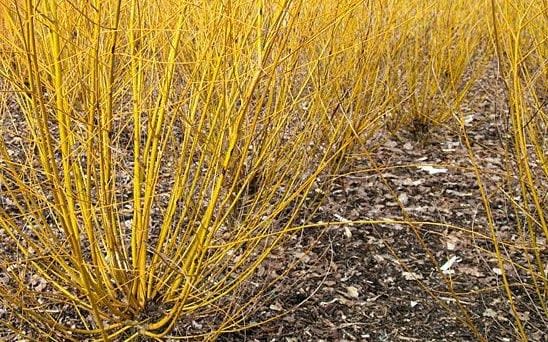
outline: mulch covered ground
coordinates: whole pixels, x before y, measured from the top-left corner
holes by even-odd
[[[427,133],[410,130],[387,140],[371,154],[364,148],[347,167],[348,174],[338,179],[325,202],[315,216],[315,221],[373,220],[384,219],[439,222],[447,226],[423,223],[407,224],[350,224],[334,227],[321,234],[310,229],[295,237],[284,250],[266,263],[265,267],[276,270],[287,263],[286,259],[300,258],[300,264],[289,273],[288,280],[279,285],[272,297],[249,321],[259,321],[286,312],[281,318],[242,332],[221,335],[221,341],[468,341],[479,339],[470,326],[489,341],[517,341],[513,318],[502,284],[501,271],[497,262],[477,181],[461,132],[456,125],[436,128]],[[466,124],[466,133],[478,164],[494,217],[497,238],[515,245],[522,243],[523,223],[513,210],[508,197],[517,198],[516,180],[506,176],[510,140],[507,128],[507,109],[503,101],[502,86],[491,74],[482,79],[472,90],[468,100],[462,108]],[[524,271],[508,263],[504,266],[512,289],[516,307],[531,341],[545,341],[547,319],[531,286],[533,281]],[[532,255],[508,245],[502,249],[502,254],[525,267]],[[545,251],[546,241],[540,238],[539,245]],[[450,286],[458,296],[458,303],[451,291]],[[435,264],[446,272],[438,271]],[[548,190],[544,181],[541,186]]]

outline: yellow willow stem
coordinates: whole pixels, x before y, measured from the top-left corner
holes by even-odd
[[[167,206],[164,220],[161,227],[155,252],[152,258],[151,266],[149,272],[148,287],[147,294],[151,295],[155,294],[154,286],[155,282],[153,278],[157,269],[159,256],[169,233],[171,233],[171,225],[173,221],[175,212],[179,198],[181,198],[185,190],[184,183],[187,179],[192,163],[184,159],[186,155],[181,155],[177,163],[175,181],[173,187],[173,191]],[[207,113],[210,109],[209,106],[212,101],[213,91],[216,90],[212,81],[205,100],[205,105],[200,109]],[[221,70],[222,63],[220,58],[217,58],[211,79],[215,80]],[[205,124],[206,116],[202,115],[199,123],[196,128],[200,132]],[[207,154],[202,153],[198,162],[198,168],[201,168],[205,161]],[[198,147],[198,139],[195,139],[190,149],[192,154]],[[197,185],[199,177],[195,177],[191,187],[190,193],[192,193]],[[221,115],[214,115],[211,125],[214,128]],[[194,105],[190,111],[194,114],[196,113],[199,98],[196,98]],[[209,141],[214,136],[214,130],[211,130],[206,141]],[[175,237],[170,244],[173,249],[174,244],[177,240]],[[174,253],[173,261],[178,259],[178,253]],[[188,208],[188,203],[186,203],[185,208]],[[203,78],[201,83],[205,82]],[[203,77],[207,77],[204,73]]]
[[[46,1],[46,6],[49,13],[50,29],[49,41],[53,62],[53,67],[55,99],[56,106],[55,110],[59,129],[63,176],[63,187],[62,191],[66,207],[62,208],[67,216],[68,229],[69,239],[71,243],[72,252],[75,254],[73,259],[80,273],[81,280],[93,310],[92,310],[95,322],[100,329],[103,329],[103,323],[96,305],[97,299],[93,290],[91,277],[85,264],[80,245],[80,233],[76,216],[76,211],[72,186],[72,176],[78,177],[78,170],[71,160],[71,156],[74,138],[71,129],[72,124],[69,115],[70,111],[65,93],[63,81],[62,60],[59,36],[58,10],[56,1]],[[28,4],[32,6],[31,0],[28,0]],[[81,177],[77,181],[81,181]]]
[[[93,187],[92,178],[93,163],[89,161],[86,167],[86,178],[84,181],[84,190],[78,189],[81,194],[82,198],[79,202],[86,208],[83,212],[86,232],[89,242],[93,262],[100,275],[110,294],[113,295],[110,279],[111,277],[108,271],[107,265],[104,254],[101,252],[99,242],[93,225],[97,222],[97,215],[92,205],[91,199],[92,187]],[[89,103],[87,111],[86,127],[89,133],[85,145],[86,156],[90,158],[94,155],[96,147],[95,142],[96,131],[98,128],[96,124],[96,116],[99,112],[99,101],[98,97],[99,89],[99,68],[100,64],[98,61],[100,28],[98,24],[95,24],[91,35],[93,44],[89,49],[87,61],[87,65],[91,74],[90,79]],[[100,21],[100,13],[92,2],[89,6],[95,15],[91,18],[97,23]]]
[[[524,62],[525,58],[522,53],[522,45],[521,38],[527,22],[526,17],[531,10],[532,2],[524,9],[517,11],[515,7],[505,6],[506,13],[499,7],[506,28],[501,32],[507,32],[508,36],[505,41],[498,30],[498,23],[495,13],[495,4],[493,0],[491,4],[493,20],[495,30],[494,36],[500,65],[505,66],[508,62],[508,69],[502,70],[509,98],[510,115],[514,142],[514,153],[518,169],[517,173],[520,186],[522,200],[524,201],[523,208],[527,208],[531,200],[532,201],[539,220],[536,223],[531,215],[526,215],[526,222],[531,245],[542,284],[542,288],[537,282],[536,276],[531,277],[545,313],[547,309],[546,298],[548,283],[544,269],[545,269],[540,247],[537,241],[537,226],[541,229],[544,236],[548,236],[548,228],[542,204],[538,192],[530,162],[530,156],[527,145],[528,131],[534,131],[534,126],[528,121],[533,119],[527,116],[527,105],[524,98],[526,91],[522,86],[522,73],[527,74],[527,67]],[[521,338],[526,341],[527,336],[516,311],[512,305],[512,310]],[[506,43],[506,54],[502,54],[503,50],[502,43]],[[537,147],[532,133],[532,143]],[[512,303],[512,298],[507,299]]]
[[[545,237],[548,237],[548,227],[544,215],[536,187],[531,168],[529,158],[529,152],[527,148],[527,131],[524,123],[528,120],[526,113],[526,107],[523,96],[524,90],[521,85],[520,71],[522,67],[520,62],[521,58],[519,36],[517,33],[512,40],[514,48],[511,63],[511,71],[512,85],[510,92],[511,117],[515,143],[515,152],[518,170],[521,195],[524,202],[524,207],[527,208],[529,200],[532,200],[538,215],[539,222],[539,226],[542,230]],[[541,253],[541,249],[538,243],[536,224],[530,215],[526,215],[526,220],[529,234],[535,257],[535,259],[543,284],[544,294],[541,294],[537,287],[537,291],[542,302],[544,311],[546,312],[546,303],[544,299],[547,287],[547,280],[544,274],[544,263]],[[521,30],[521,25],[518,25],[518,34]]]
[[[264,0],[260,0],[259,5],[257,17],[258,24],[257,31],[258,36],[257,41],[257,47],[258,65],[259,69],[263,67],[264,57],[264,30],[266,29],[264,26],[264,18],[265,4]]]
[[[163,76],[163,83],[160,92],[159,98],[153,113],[152,119],[148,131],[147,141],[144,152],[144,155],[146,159],[145,170],[147,170],[145,184],[145,190],[143,198],[143,206],[142,219],[137,223],[135,220],[132,234],[136,236],[132,241],[132,257],[137,268],[137,276],[134,281],[133,294],[140,305],[144,306],[146,299],[147,288],[146,283],[147,267],[146,253],[150,218],[158,174],[153,171],[158,170],[161,160],[161,154],[159,154],[159,144],[161,131],[171,91],[172,82],[175,70],[177,55],[181,36],[182,28],[186,18],[185,15],[186,7],[184,7],[174,30],[174,35],[171,41],[167,64],[167,68]]]
[[[133,107],[133,154],[134,152],[133,161],[134,165],[133,176],[133,229],[139,232],[145,230],[142,214],[142,200],[141,196],[143,171],[141,169],[141,126],[142,98],[143,78],[142,41],[138,11],[139,3],[137,0],[133,0],[132,3],[130,17],[129,41],[131,52],[132,85]],[[138,250],[140,243],[141,236],[138,234],[131,234],[131,252],[133,269],[137,270],[139,267],[139,260],[136,256],[139,254]],[[138,306],[140,303],[139,299],[132,295],[129,299],[136,302],[134,304]]]
[[[109,31],[108,56],[106,66],[106,73],[104,81],[104,90],[101,88],[102,84],[98,84],[99,101],[100,109],[98,113],[99,117],[100,163],[100,190],[98,193],[101,205],[100,209],[101,213],[101,221],[106,237],[106,254],[108,258],[107,262],[110,264],[119,283],[125,283],[127,280],[122,270],[126,269],[125,262],[127,258],[124,246],[123,240],[120,236],[118,220],[115,216],[116,199],[114,195],[116,187],[116,176],[112,162],[112,138],[114,89],[115,73],[115,67],[117,60],[116,50],[118,45],[118,40],[121,9],[121,0],[115,1],[114,16],[114,21]],[[97,1],[93,7],[96,8],[97,14],[95,25],[101,25],[100,21],[104,10],[102,1]],[[98,79],[101,80],[99,69]],[[100,39],[99,35],[96,39]]]
[[[31,92],[33,94],[31,107],[32,109],[28,115],[27,119],[33,139],[37,143],[39,159],[48,180],[54,187],[53,195],[56,206],[63,214],[67,207],[64,203],[63,191],[57,191],[60,187],[59,172],[55,159],[50,157],[53,153],[52,139],[48,129],[49,115],[44,100],[39,91],[41,81],[39,69],[38,55],[37,51],[35,18],[36,16],[35,7],[30,0],[25,3],[26,8],[25,12],[24,25],[21,17],[19,17],[22,30],[22,37],[26,54],[26,61],[29,72],[29,77]],[[66,261],[60,260],[59,265],[70,279],[81,286],[81,278],[76,270],[74,270]],[[61,215],[61,225],[67,232],[68,222],[68,215]],[[9,225],[0,224],[4,227],[12,226],[8,229],[8,233],[15,231],[17,226],[13,226],[12,222],[8,221]],[[19,248],[23,253],[27,255],[27,250]],[[24,188],[24,184],[18,181],[18,185]],[[19,241],[19,238],[14,237],[15,241]],[[7,155],[6,160],[11,159]]]
[[[207,249],[206,242],[210,240],[211,236],[211,230],[210,226],[214,210],[217,205],[230,161],[235,147],[241,132],[241,127],[242,121],[250,103],[247,101],[239,110],[237,118],[230,126],[228,145],[221,162],[221,172],[217,177],[208,205],[192,242],[186,254],[183,262],[182,271],[174,282],[171,287],[172,291],[176,290],[183,281],[186,280],[174,306],[168,314],[158,321],[150,324],[147,328],[148,331],[154,331],[168,326],[163,333],[167,333],[185,304],[189,294],[194,285],[194,282],[201,264],[203,256]],[[244,96],[245,100],[251,98],[263,73],[261,69],[258,69]]]

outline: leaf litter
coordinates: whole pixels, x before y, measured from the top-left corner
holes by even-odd
[[[462,143],[458,126],[432,129],[425,141],[418,141],[411,131],[389,139],[374,151],[367,150],[349,166],[349,174],[334,184],[325,202],[316,215],[315,222],[387,219],[402,220],[402,206],[409,220],[439,222],[449,226],[418,224],[413,227],[399,224],[345,225],[320,233],[313,230],[303,232],[298,240],[299,247],[309,246],[316,256],[290,273],[276,288],[275,300],[288,309],[298,299],[311,295],[280,319],[249,330],[222,335],[220,341],[468,341],[477,339],[461,319],[463,315],[442,276],[449,280],[461,306],[466,309],[471,321],[488,341],[513,341],[517,337],[512,327],[513,318],[501,285],[501,273],[494,258],[492,242],[482,237],[489,236],[486,219],[476,181],[467,152]],[[463,108],[467,132],[483,172],[490,176],[486,180],[487,193],[492,194],[493,213],[502,241],[511,239],[517,220],[507,197],[500,190],[504,185],[504,150],[501,135],[505,135],[497,110],[506,110],[501,83],[494,76],[496,66],[491,65],[486,76],[473,87]],[[514,284],[523,284],[514,289],[516,306],[532,341],[543,341],[547,319],[525,290],[532,280],[523,271],[511,268],[506,272]],[[527,255],[518,250],[506,250],[513,261],[527,264]],[[259,321],[269,314],[259,315],[251,320]],[[546,242],[539,238],[539,245],[546,247]],[[434,298],[425,291],[424,286],[431,290]],[[284,247],[291,251],[293,242]],[[385,170],[379,174],[369,170]],[[417,234],[424,242],[424,247],[417,238]]]

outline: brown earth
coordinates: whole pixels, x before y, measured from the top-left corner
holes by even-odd
[[[249,317],[249,322],[265,320],[289,309],[282,318],[245,331],[222,335],[220,341],[466,341],[481,339],[472,329],[489,341],[514,341],[518,339],[511,310],[506,299],[486,217],[476,177],[463,138],[463,132],[454,126],[447,126],[425,133],[411,130],[396,137],[389,138],[373,153],[361,152],[354,157],[346,175],[338,179],[316,216],[314,221],[368,220],[387,219],[437,222],[457,227],[439,226],[423,223],[412,224],[350,224],[334,227],[323,233],[305,231],[264,266],[276,271],[291,258],[302,258],[299,266],[293,270],[254,317]],[[515,195],[517,180],[506,176],[506,170],[511,160],[507,152],[511,145],[507,122],[508,110],[503,101],[502,85],[491,73],[477,83],[462,109],[466,123],[465,128],[487,192],[494,218],[497,238],[515,245],[520,244],[524,229],[508,198]],[[505,266],[518,312],[531,341],[546,341],[547,318],[532,288],[532,279],[523,271],[508,262]],[[532,256],[517,248],[508,246],[501,252],[516,263],[525,266]],[[451,264],[444,276],[435,268]],[[546,251],[546,241],[542,238],[539,245]],[[544,179],[540,186],[548,190]]]

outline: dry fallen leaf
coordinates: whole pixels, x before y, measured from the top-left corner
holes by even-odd
[[[476,277],[483,277],[485,276],[484,273],[480,272],[478,267],[474,266],[459,266],[459,271],[465,274],[467,274]]]
[[[346,295],[347,297],[356,299],[359,298],[359,293],[357,288],[353,286],[349,286],[345,288],[347,289]]]
[[[407,194],[405,193],[401,193],[398,197],[399,202],[404,206],[406,206],[408,204],[409,200],[409,198]]]
[[[349,220],[344,217],[340,215],[335,213],[335,214],[332,215],[340,222],[352,223],[351,222],[351,220]]]
[[[473,114],[469,114],[464,117],[464,123],[467,125],[473,122],[474,120],[474,116]]]
[[[310,258],[307,253],[300,252],[296,252],[294,255],[301,261],[304,263],[308,263],[310,260]]]
[[[441,271],[445,274],[453,274],[455,270],[451,270],[452,266],[457,262],[457,263],[461,261],[462,261],[462,259],[456,256],[453,256],[447,260],[440,268]]]
[[[350,229],[349,228],[345,226],[344,229],[344,234],[346,238],[350,238],[352,237],[352,233]]]
[[[438,168],[434,167],[431,165],[422,165],[417,167],[419,169],[427,172],[431,175],[433,175],[441,173],[445,173],[449,170],[445,168]]]
[[[412,272],[402,272],[402,276],[407,280],[419,280],[423,279],[423,276],[419,274]]]
[[[489,317],[494,318],[498,315],[497,314],[493,309],[489,308],[485,310],[482,315],[485,317]]]
[[[284,309],[277,303],[273,304],[272,303],[269,307],[271,310],[276,311],[281,311]]]
[[[447,250],[452,251],[454,251],[455,250],[457,245],[455,241],[453,240],[447,240],[446,245]]]

